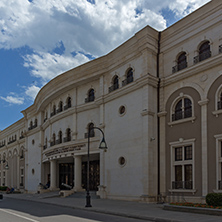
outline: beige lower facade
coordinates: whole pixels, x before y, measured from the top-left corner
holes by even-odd
[[[159,32],[148,26],[137,33],[130,39],[108,54],[64,73],[53,79],[41,89],[32,105],[22,112],[25,117],[0,132],[0,185],[12,187],[20,191],[33,193],[40,192],[40,187],[48,185],[47,191],[71,189],[75,192],[85,192],[87,185],[88,149],[89,147],[89,189],[96,192],[101,198],[151,202],[160,201],[182,201],[203,202],[206,195],[211,192],[222,193],[222,130],[221,126],[222,116],[222,27],[221,2],[213,0],[165,30]],[[99,145],[103,137],[101,130],[104,134],[108,149],[99,149]]]

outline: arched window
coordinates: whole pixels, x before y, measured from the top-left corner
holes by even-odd
[[[67,101],[67,105],[69,109],[71,106],[71,97],[68,97],[66,103]]]
[[[178,66],[178,71],[183,69],[187,67],[187,61],[186,54],[184,51],[178,58],[177,64]]]
[[[94,124],[93,123],[89,123],[87,127],[87,133],[85,133],[85,138],[88,138],[88,134],[89,132],[89,137],[94,137],[95,135],[94,128]]]
[[[204,60],[210,57],[211,57],[210,44],[210,42],[208,41],[206,42],[205,42],[200,46],[199,51],[200,61]]]
[[[91,102],[95,100],[95,96],[94,89],[90,89],[88,92],[87,99],[86,97],[85,102]]]
[[[115,90],[119,88],[119,80],[118,76],[115,76],[113,80],[113,82],[114,90]]]
[[[33,128],[33,121],[30,121],[30,124],[28,130],[34,129]]]
[[[63,102],[61,101],[60,100],[57,112],[58,113],[63,111]]]
[[[52,136],[52,140],[50,144],[52,146],[54,146],[56,143],[56,136],[54,132]]]
[[[72,129],[68,128],[66,130],[66,138],[64,138],[64,142],[72,141],[71,140],[71,130]]]
[[[57,143],[59,144],[62,143],[62,131],[59,131],[58,135],[58,139]]]
[[[24,151],[22,147],[20,150],[20,159],[23,159],[24,157]]]
[[[216,103],[215,106],[216,104],[215,110],[221,110],[222,108],[222,84],[218,89],[216,93]]]
[[[126,79],[122,81],[122,86],[124,86],[132,82],[133,82],[134,78],[133,80],[133,69],[131,68],[127,71],[126,78]]]
[[[38,121],[36,118],[35,121],[34,128],[37,127]]]
[[[218,110],[221,109],[222,109],[222,91],[219,96],[218,106]]]
[[[51,115],[51,117],[55,115],[56,113],[56,105],[53,105]]]
[[[49,112],[45,111],[45,115],[44,122],[48,119],[48,113]]]
[[[190,99],[188,98],[183,98],[178,101],[177,102],[173,111],[172,117],[172,121],[174,121],[186,118],[192,117],[192,103]]]
[[[71,107],[71,97],[67,97],[66,101],[66,105],[64,106],[64,110],[66,110]]]
[[[206,59],[210,57],[211,57],[210,44],[210,42],[209,41],[205,41],[204,44],[203,42],[199,48],[199,55],[195,57],[194,58],[194,63],[197,63]]]
[[[109,87],[109,92],[111,92],[119,88],[119,77],[116,75],[115,75],[112,81],[112,85],[113,86]]]
[[[187,67],[187,61],[186,52],[182,52],[179,56],[177,60],[177,65],[172,68],[172,73],[174,73],[183,69]]]

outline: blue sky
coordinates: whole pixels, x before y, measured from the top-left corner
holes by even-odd
[[[0,85],[0,130],[4,129],[24,116],[20,112],[33,104],[34,99],[41,87],[53,78],[66,71],[88,61],[106,54],[131,37],[142,28],[148,25],[160,31],[171,25],[210,0],[154,0],[64,0],[1,0],[0,5],[0,74],[1,78]]]

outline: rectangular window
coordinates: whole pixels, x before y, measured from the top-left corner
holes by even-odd
[[[192,146],[185,146],[184,148],[185,156],[185,160],[192,160]]]
[[[182,142],[173,142],[169,145],[171,145],[171,155],[172,159],[171,160],[172,168],[171,172],[172,174],[171,178],[172,184],[172,189],[182,189],[180,190],[190,189],[190,190],[194,189],[194,185],[195,185],[193,181],[194,179],[194,167],[193,163],[194,159],[194,143],[195,139],[189,139],[191,140],[186,140]],[[176,145],[178,144],[179,146]]]
[[[181,161],[182,159],[182,147],[177,147],[179,148],[175,148],[175,161]]]
[[[216,138],[216,160],[215,158],[216,166],[216,189],[221,190],[222,190],[222,134],[217,135],[213,136]]]
[[[174,189],[179,189],[183,188],[182,179],[182,167],[181,165],[177,165],[176,167],[175,165],[175,181],[173,187],[174,185]]]
[[[191,164],[189,165],[185,165],[185,183],[184,185],[185,189],[192,189],[192,166]]]

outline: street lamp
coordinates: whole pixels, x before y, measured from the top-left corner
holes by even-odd
[[[8,170],[9,169],[8,162],[5,161],[7,160],[2,159],[4,160],[0,160],[0,164],[1,162],[4,163],[6,162],[5,169]]]
[[[86,199],[86,203],[85,207],[92,207],[91,203],[91,199],[89,191],[89,159],[90,155],[89,157],[90,143],[90,134],[91,130],[96,129],[97,129],[101,132],[103,137],[100,143],[99,148],[99,149],[103,149],[105,150],[107,149],[107,145],[105,141],[104,134],[104,133],[100,128],[96,127],[88,127],[88,147],[87,164],[87,190]]]

